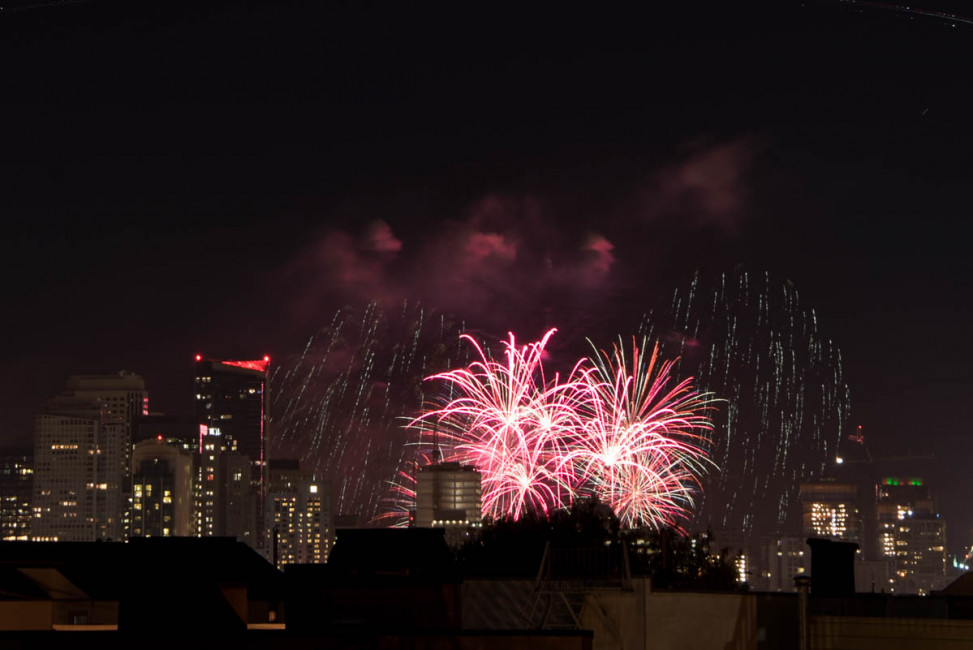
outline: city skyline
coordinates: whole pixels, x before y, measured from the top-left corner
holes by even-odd
[[[0,383],[0,443],[27,442],[33,418],[71,375],[129,370],[144,376],[157,412],[191,415],[194,354],[246,359],[268,354],[283,368],[347,305],[361,313],[370,299],[393,311],[408,299],[496,340],[509,330],[525,341],[556,325],[568,340],[590,337],[601,345],[635,334],[644,312],[664,307],[697,270],[719,276],[741,266],[791,282],[840,354],[851,396],[850,425],[861,425],[876,455],[933,452],[930,474],[942,480],[942,508],[965,544],[973,543],[973,517],[962,500],[973,479],[964,471],[973,436],[962,416],[972,349],[965,199],[970,190],[967,61],[973,42],[968,26],[841,8],[838,3],[790,3],[758,16],[739,10],[688,18],[677,10],[648,15],[587,16],[491,13],[453,30],[437,31],[420,13],[313,8],[309,4],[128,8],[114,1],[4,12],[2,54],[24,64],[11,72],[3,120],[19,126],[2,158],[5,191],[0,206],[11,223],[0,249],[8,272],[2,299],[11,315]],[[554,346],[555,362],[574,351]]]

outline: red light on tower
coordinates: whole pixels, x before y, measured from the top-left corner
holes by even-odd
[[[200,354],[196,354],[195,357],[195,361],[198,362],[202,361],[202,355]]]
[[[266,362],[270,362],[270,357],[269,355],[265,355],[263,359]]]

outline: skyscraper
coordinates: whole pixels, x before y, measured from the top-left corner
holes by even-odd
[[[806,536],[861,543],[862,539],[861,532],[862,526],[858,500],[857,486],[852,483],[844,483],[826,479],[821,481],[801,483],[799,492],[802,510],[803,534]]]
[[[266,425],[268,418],[268,388],[267,371],[270,361],[269,356],[259,360],[228,360],[206,359],[197,354],[195,374],[196,400],[196,421],[199,425],[198,502],[198,534],[235,536],[258,550],[263,550],[263,500],[265,493],[266,442]]]
[[[120,539],[123,531],[123,504],[122,487],[124,479],[124,424],[112,421],[99,401],[69,397],[59,397],[48,400],[44,412],[35,418],[34,439],[35,476],[32,502],[33,514],[31,539],[42,541],[94,541],[100,539]]]
[[[69,377],[66,392],[47,401],[42,413],[35,418],[34,441],[34,473],[32,540],[93,541],[99,539],[123,539],[127,531],[128,497],[132,427],[136,416],[147,412],[148,398],[143,379],[134,373],[122,372],[112,375],[83,375]]]
[[[99,401],[103,404],[104,416],[109,421],[122,426],[122,456],[121,509],[122,537],[128,537],[130,526],[131,488],[131,457],[135,425],[138,418],[148,414],[148,395],[143,378],[136,373],[121,371],[115,374],[71,376],[68,380],[66,394],[75,398]]]
[[[435,462],[429,465],[418,467],[416,478],[416,510],[413,525],[417,527],[441,527],[446,529],[446,538],[449,545],[455,547],[462,545],[470,535],[470,529],[479,526],[482,518],[481,474],[475,467],[454,462]]]
[[[133,504],[131,522],[131,535],[149,537],[172,536],[192,536],[195,532],[193,512],[193,473],[192,457],[189,452],[179,447],[158,439],[142,441],[136,444],[132,454],[133,474]]]
[[[33,465],[32,450],[27,448],[7,448],[0,451],[0,540],[13,541],[29,541],[31,525],[31,502],[33,482]]]
[[[946,573],[946,525],[937,512],[935,502],[928,487],[921,478],[904,478],[886,477],[879,482],[877,510],[880,549],[883,556],[894,564],[893,580],[895,592],[925,594],[944,585]]]
[[[225,448],[238,451],[249,459],[252,465],[251,480],[255,488],[259,489],[263,487],[266,450],[266,423],[268,419],[268,390],[267,371],[270,359],[240,361],[207,359],[197,354],[195,383],[196,391],[196,420],[198,424],[207,426],[211,435],[222,436]]]
[[[107,417],[126,424],[128,436],[131,440],[133,426],[137,418],[148,414],[148,396],[143,378],[132,372],[122,371],[116,374],[104,375],[82,375],[69,377],[67,384],[67,393],[78,398],[94,399],[103,402]]]
[[[326,563],[334,540],[334,521],[331,483],[317,481],[311,472],[301,470],[297,460],[271,460],[270,464],[269,481],[265,511],[267,515],[267,530],[273,558],[278,567],[288,564]]]
[[[810,565],[810,549],[806,542],[806,536],[797,536],[783,537],[769,542],[762,547],[764,566],[761,588],[771,591],[783,591],[787,592],[795,590],[794,578],[809,573]]]

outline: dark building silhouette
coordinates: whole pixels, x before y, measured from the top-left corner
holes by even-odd
[[[247,545],[225,538],[134,538],[127,543],[114,542],[4,543],[0,564],[0,630],[60,630],[119,631],[139,635],[189,635],[243,632],[247,627],[277,621],[282,596],[282,575]]]
[[[347,628],[404,632],[422,629],[457,630],[460,626],[460,579],[442,529],[339,529],[328,563],[323,565],[294,565],[286,567],[288,628],[297,631],[311,630],[323,625]]]
[[[835,541],[830,539],[808,538],[807,543],[811,550],[811,593],[817,597],[849,597],[855,595],[855,577],[854,564],[859,547],[858,543]]]

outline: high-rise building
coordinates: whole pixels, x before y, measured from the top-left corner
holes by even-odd
[[[780,591],[789,592],[795,590],[794,577],[810,574],[810,549],[806,542],[806,536],[782,537],[762,546],[764,566],[760,588],[772,591]]]
[[[134,424],[137,418],[148,414],[148,396],[143,378],[132,372],[122,371],[116,374],[102,375],[82,375],[69,377],[67,385],[67,394],[79,398],[98,400],[104,404],[106,416],[115,421],[125,423],[127,428],[127,436],[131,440]]]
[[[880,553],[894,565],[893,581],[894,592],[904,594],[908,593],[927,594],[944,586],[946,579],[946,525],[937,512],[935,501],[928,487],[921,478],[901,478],[889,477],[881,480],[878,489],[877,515]]]
[[[208,426],[211,435],[218,435],[224,439],[224,447],[238,451],[252,462],[251,480],[256,488],[263,486],[266,449],[266,424],[268,417],[268,390],[267,371],[270,359],[240,361],[208,359],[196,355],[196,420],[198,424]]]
[[[862,525],[858,501],[858,490],[854,483],[844,483],[826,479],[819,481],[802,483],[799,491],[802,510],[803,533],[805,536],[852,542],[862,544]]]
[[[123,539],[128,529],[130,482],[130,459],[133,424],[137,416],[148,412],[148,396],[142,378],[134,373],[122,372],[112,375],[82,375],[69,377],[66,392],[47,401],[43,413],[35,418],[34,445],[35,475],[32,504],[34,515],[31,535],[33,539],[51,539],[81,541],[100,539]]]
[[[93,541],[101,539],[121,539],[124,531],[122,487],[125,481],[125,424],[108,414],[104,403],[99,400],[69,396],[48,399],[43,413],[35,417],[34,438],[34,455],[35,469],[32,499],[33,516],[30,537],[37,541]]]
[[[131,471],[131,453],[134,440],[134,429],[137,418],[148,414],[149,401],[143,378],[136,373],[121,371],[115,374],[71,376],[68,380],[66,394],[81,399],[98,400],[104,405],[105,415],[110,421],[123,425],[122,490],[122,535],[127,536],[130,527],[131,489],[130,483]]]
[[[482,517],[481,475],[475,467],[454,462],[435,462],[429,465],[418,467],[416,477],[416,509],[413,525],[417,527],[442,527],[446,529],[447,542],[452,546],[459,546],[469,535],[470,528],[479,527]]]
[[[254,549],[260,550],[262,546],[257,538],[258,530],[256,519],[259,510],[257,503],[258,496],[252,486],[252,464],[246,456],[236,451],[225,450],[219,455],[217,469],[217,487],[218,493],[217,536],[232,537],[246,543]]]
[[[32,450],[28,448],[7,448],[0,451],[0,540],[9,541],[26,541],[30,539],[31,521],[31,500],[33,484],[33,457]]]
[[[199,535],[232,535],[261,551],[264,541],[262,509],[265,492],[266,444],[269,398],[268,370],[270,358],[266,356],[257,360],[229,360],[207,359],[197,354],[195,370],[196,403],[195,416],[200,431],[199,492]],[[249,464],[249,471],[244,471],[240,464],[240,456]],[[248,482],[239,483],[245,475]]]
[[[234,439],[223,437],[219,430],[200,425],[200,430],[194,498],[196,506],[196,535],[203,536],[233,537],[259,550],[256,519],[258,511],[256,491],[253,485],[251,473],[253,466],[249,458],[236,451]]]
[[[191,454],[186,450],[160,439],[143,441],[136,444],[132,453],[133,475],[132,485],[133,493],[133,503],[131,523],[131,535],[148,537],[191,536],[195,534],[193,507],[193,467]]]
[[[300,470],[298,460],[270,460],[269,479],[265,510],[267,519],[266,528],[269,538],[267,546],[271,549],[272,558],[278,567],[288,564],[317,564],[326,562],[334,541],[334,519],[331,483],[317,481],[311,472]]]

